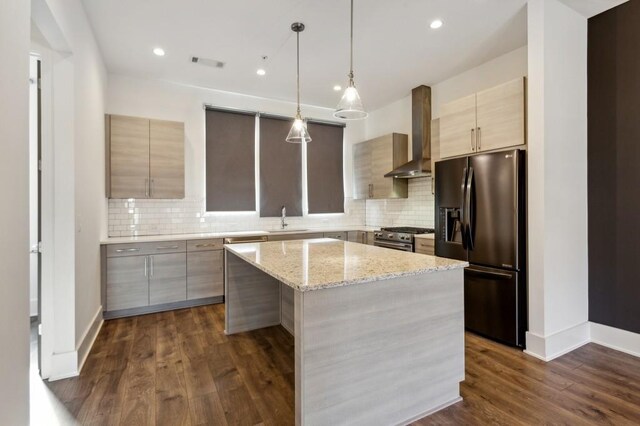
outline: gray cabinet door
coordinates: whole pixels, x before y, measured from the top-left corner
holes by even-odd
[[[213,250],[209,251],[190,252],[187,256],[187,299],[190,300],[224,295],[223,266],[223,250]]]
[[[182,301],[186,300],[186,253],[174,253],[170,254],[154,255],[148,257],[150,261],[149,286],[149,301],[151,305]]]
[[[149,289],[146,264],[147,256],[130,256],[126,257],[107,258],[107,263],[106,304],[106,310],[110,311],[148,306],[149,304]]]
[[[324,238],[329,238],[341,240],[346,241],[347,239],[347,232],[325,232],[323,235]]]
[[[348,236],[347,240],[350,242],[355,242],[363,244],[367,243],[366,242],[366,232],[362,231],[348,231]]]

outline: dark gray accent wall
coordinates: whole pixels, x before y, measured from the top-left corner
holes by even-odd
[[[588,60],[588,156],[589,320],[640,334],[640,277],[638,273],[640,264],[640,53],[640,1],[630,1],[589,20]]]
[[[255,114],[247,114],[216,110],[207,110],[205,127],[206,137],[206,211],[256,211],[255,194]]]
[[[291,119],[283,119],[260,116],[259,120],[260,148],[260,217],[279,217],[281,213],[281,206],[286,206],[287,216],[302,216],[302,149],[300,144],[289,143],[285,140],[293,122]]]
[[[308,122],[308,130],[313,140],[307,146],[307,181],[308,209],[310,214],[327,213],[344,213],[343,150],[343,142],[344,126],[321,123]]]

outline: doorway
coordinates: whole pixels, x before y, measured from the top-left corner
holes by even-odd
[[[30,58],[29,127],[29,199],[30,277],[30,311],[31,333],[31,368],[40,376],[41,366],[41,340],[40,336],[41,312],[41,285],[42,267],[41,204],[42,160],[42,122],[41,118],[42,102],[41,79],[42,73],[41,60],[38,55],[32,54]]]

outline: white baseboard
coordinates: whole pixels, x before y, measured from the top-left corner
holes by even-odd
[[[78,375],[78,355],[77,351],[68,351],[70,352],[54,353],[51,358],[52,363],[51,370],[52,372],[48,379],[50,381],[54,381],[73,377]]]
[[[77,368],[78,374],[79,374],[83,367],[86,360],[104,322],[102,314],[103,312],[103,307],[99,306],[97,311],[82,337],[78,343],[76,349],[78,356],[79,363]]]
[[[590,342],[590,328],[588,322],[585,322],[569,328],[546,336],[541,336],[535,333],[527,332],[526,336],[527,348],[524,352],[532,356],[547,362],[552,360],[576,349]]]
[[[34,317],[38,315],[38,302],[37,298],[35,299],[30,299],[30,317]]]
[[[590,326],[591,342],[638,357],[640,357],[640,334],[635,333],[620,329],[592,322],[591,321]]]

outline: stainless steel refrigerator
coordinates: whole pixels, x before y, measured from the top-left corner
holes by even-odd
[[[435,252],[437,256],[466,260],[471,264],[465,271],[464,295],[465,309],[465,327],[473,332],[510,345],[524,348],[527,324],[526,269],[526,243],[525,150],[513,150],[486,154],[482,154],[437,162],[435,166],[436,185],[435,200],[436,239]]]

